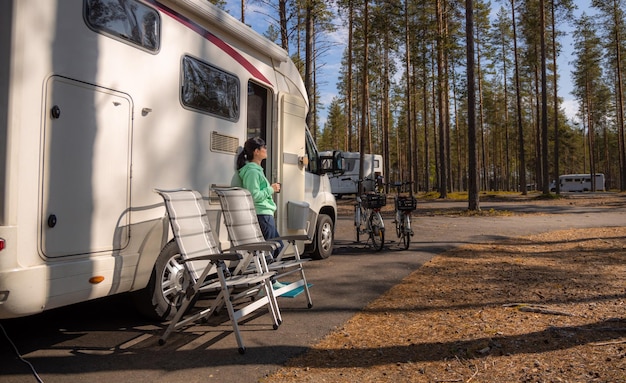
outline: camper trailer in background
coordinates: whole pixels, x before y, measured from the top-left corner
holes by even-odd
[[[266,177],[285,186],[276,197],[278,231],[285,236],[306,230],[312,239],[297,244],[314,258],[326,258],[332,253],[336,206],[327,174],[340,162],[340,156],[325,158],[319,153],[305,123],[309,102],[302,78],[287,52],[205,0],[2,0],[0,10],[0,319],[24,316],[59,307],[124,292],[133,292],[138,309],[160,319],[172,318],[177,309],[175,302],[185,289],[179,251],[172,241],[162,199],[153,189],[189,188],[197,190],[206,198],[207,214],[223,247],[230,243],[220,220],[220,204],[211,186],[228,186],[236,178],[236,157],[247,138],[260,135],[267,143]],[[306,219],[290,219],[295,208]]]
[[[583,192],[592,191],[591,174],[568,174],[559,176],[560,192]],[[605,191],[605,176],[601,173],[595,173],[595,191]],[[550,190],[555,193],[556,190],[556,185],[554,180],[550,186]]]
[[[360,152],[343,152],[343,174],[331,176],[330,181],[332,193],[339,199],[344,195],[352,194],[356,194],[357,190],[357,180],[359,179],[360,163]],[[364,154],[364,170],[363,179],[367,179],[363,183],[364,191],[370,191],[374,190],[376,186],[376,182],[379,177],[383,177],[383,160],[381,155],[375,154]]]

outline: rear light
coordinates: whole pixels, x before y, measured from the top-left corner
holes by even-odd
[[[2,251],[5,247],[5,240],[0,238],[0,251]]]

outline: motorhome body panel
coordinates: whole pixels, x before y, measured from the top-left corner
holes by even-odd
[[[4,34],[0,39],[3,59],[10,63],[0,71],[1,122],[0,164],[2,168],[0,236],[8,245],[0,254],[0,318],[19,316],[102,296],[146,287],[158,252],[169,238],[161,200],[152,189],[188,187],[209,196],[211,185],[229,185],[235,173],[235,156],[250,134],[247,114],[249,86],[266,90],[265,115],[261,130],[273,153],[267,162],[268,176],[281,183],[285,175],[298,194],[279,196],[279,209],[286,209],[289,198],[313,198],[302,194],[307,180],[313,189],[324,190],[327,177],[306,177],[299,162],[290,170],[282,166],[283,153],[304,157],[304,145],[290,141],[294,135],[280,130],[293,128],[303,138],[305,127],[281,123],[279,94],[286,94],[298,106],[297,119],[304,121],[308,107],[301,79],[291,62],[280,48],[263,49],[266,40],[220,13],[201,0],[158,1],[148,0],[140,3],[149,8],[142,14],[156,25],[151,30],[160,37],[157,45],[151,35],[147,47],[138,47],[111,33],[101,33],[88,23],[83,0],[57,1],[18,0],[2,2],[0,10],[10,12],[0,29],[11,30],[9,42]],[[185,76],[198,74],[184,67],[198,62],[219,72],[211,79],[224,79],[231,84],[223,93],[193,92]],[[232,107],[228,112],[199,110],[195,100],[207,94],[228,95],[236,81],[238,99],[219,101]],[[208,200],[208,208],[217,211],[220,203]],[[284,217],[278,218],[281,230],[288,230]],[[326,197],[324,204],[334,206]]]
[[[568,174],[559,176],[560,188],[560,192],[582,192],[591,191],[593,187],[591,180],[591,174]],[[595,173],[595,191],[605,191],[605,176],[601,173]],[[551,185],[551,190],[555,190],[555,187]]]
[[[355,194],[357,191],[357,185],[356,181],[359,179],[360,165],[360,153],[356,152],[343,152],[343,165],[344,173],[330,178],[331,189],[334,194],[340,196],[346,194]],[[373,154],[366,154],[363,156],[364,164],[363,168],[364,170],[363,178],[368,180],[363,183],[364,190],[369,191],[373,190],[376,186],[376,181],[377,177],[383,177],[383,163],[381,155]]]

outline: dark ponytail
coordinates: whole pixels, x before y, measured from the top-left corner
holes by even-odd
[[[246,141],[242,150],[239,154],[237,158],[237,170],[241,169],[247,162],[253,159],[254,150],[258,149],[264,146],[266,142],[262,138],[258,137],[253,137]]]

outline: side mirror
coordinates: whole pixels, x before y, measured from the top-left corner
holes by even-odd
[[[321,173],[344,174],[343,163],[343,155],[341,151],[334,151],[329,155],[320,155],[320,165]]]

